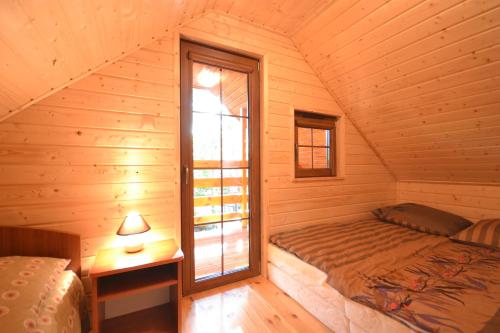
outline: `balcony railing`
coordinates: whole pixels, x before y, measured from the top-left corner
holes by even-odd
[[[194,216],[194,224],[197,225],[215,222],[243,219],[248,218],[248,181],[247,172],[243,171],[241,177],[213,178],[198,178],[194,179],[194,189],[203,189],[227,187],[241,187],[240,194],[234,194],[206,196],[195,196],[193,200],[194,209],[201,207],[210,207],[234,204],[241,204],[237,212],[224,212],[224,214],[218,214],[198,216]],[[213,161],[194,161],[195,169],[220,169],[221,167],[233,169],[246,169],[248,165],[247,161]]]

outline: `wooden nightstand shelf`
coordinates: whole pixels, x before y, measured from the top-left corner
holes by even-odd
[[[92,333],[105,332],[181,332],[182,263],[183,259],[183,254],[172,239],[148,244],[143,251],[133,254],[126,254],[122,248],[106,249],[98,252],[94,265],[91,269],[89,274],[92,281]],[[107,320],[102,320],[102,310],[104,302],[109,300],[162,287],[170,287],[170,303]]]

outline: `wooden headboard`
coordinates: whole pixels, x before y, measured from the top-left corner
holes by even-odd
[[[0,227],[0,256],[9,256],[13,255],[30,256],[37,256],[72,259],[67,269],[72,269],[79,277],[81,273],[80,240],[80,236],[76,235],[52,231],[27,228],[9,227]]]

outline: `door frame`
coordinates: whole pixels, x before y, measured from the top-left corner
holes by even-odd
[[[180,138],[181,224],[181,243],[185,258],[183,268],[183,294],[187,295],[200,291],[259,275],[261,270],[261,245],[260,172],[260,88],[259,59],[251,58],[244,55],[183,39],[180,39]],[[249,80],[248,84],[249,92],[249,166],[250,170],[249,193],[249,203],[250,207],[249,216],[249,269],[198,282],[194,281],[194,227],[192,210],[193,204],[192,183],[193,185],[192,137],[191,133],[192,115],[191,101],[192,97],[192,65],[194,61],[198,62],[247,73]]]

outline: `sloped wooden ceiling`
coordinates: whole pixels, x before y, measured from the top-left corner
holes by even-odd
[[[310,21],[314,19],[319,12],[336,0],[215,0],[212,8],[226,13],[252,23],[263,26],[266,28],[289,35],[293,34]]]
[[[425,180],[500,183],[500,0],[230,0],[138,0],[92,1],[88,0],[44,1],[0,1],[0,120],[113,60],[136,49],[141,45],[208,11],[219,11],[288,35],[344,110],[399,180]]]
[[[17,1],[9,0],[0,2],[0,78],[0,117],[14,111],[71,82],[97,67],[133,50],[159,36],[164,34],[165,30],[178,22],[181,18],[173,17],[172,21],[164,19],[170,11],[173,1],[164,0],[124,1],[90,1],[82,0],[60,1]]]
[[[446,0],[432,1],[412,0],[398,1],[376,0],[338,0],[291,37],[320,78],[399,180],[425,180],[500,183],[500,0]]]
[[[219,10],[255,23],[283,32],[293,31],[307,22],[308,18],[332,0],[284,0],[280,1],[258,0],[109,0],[102,1],[92,0],[37,1],[19,0],[0,1],[0,120],[17,111],[65,86],[102,65],[112,61],[133,51],[159,37],[180,24],[196,17],[209,10]]]

